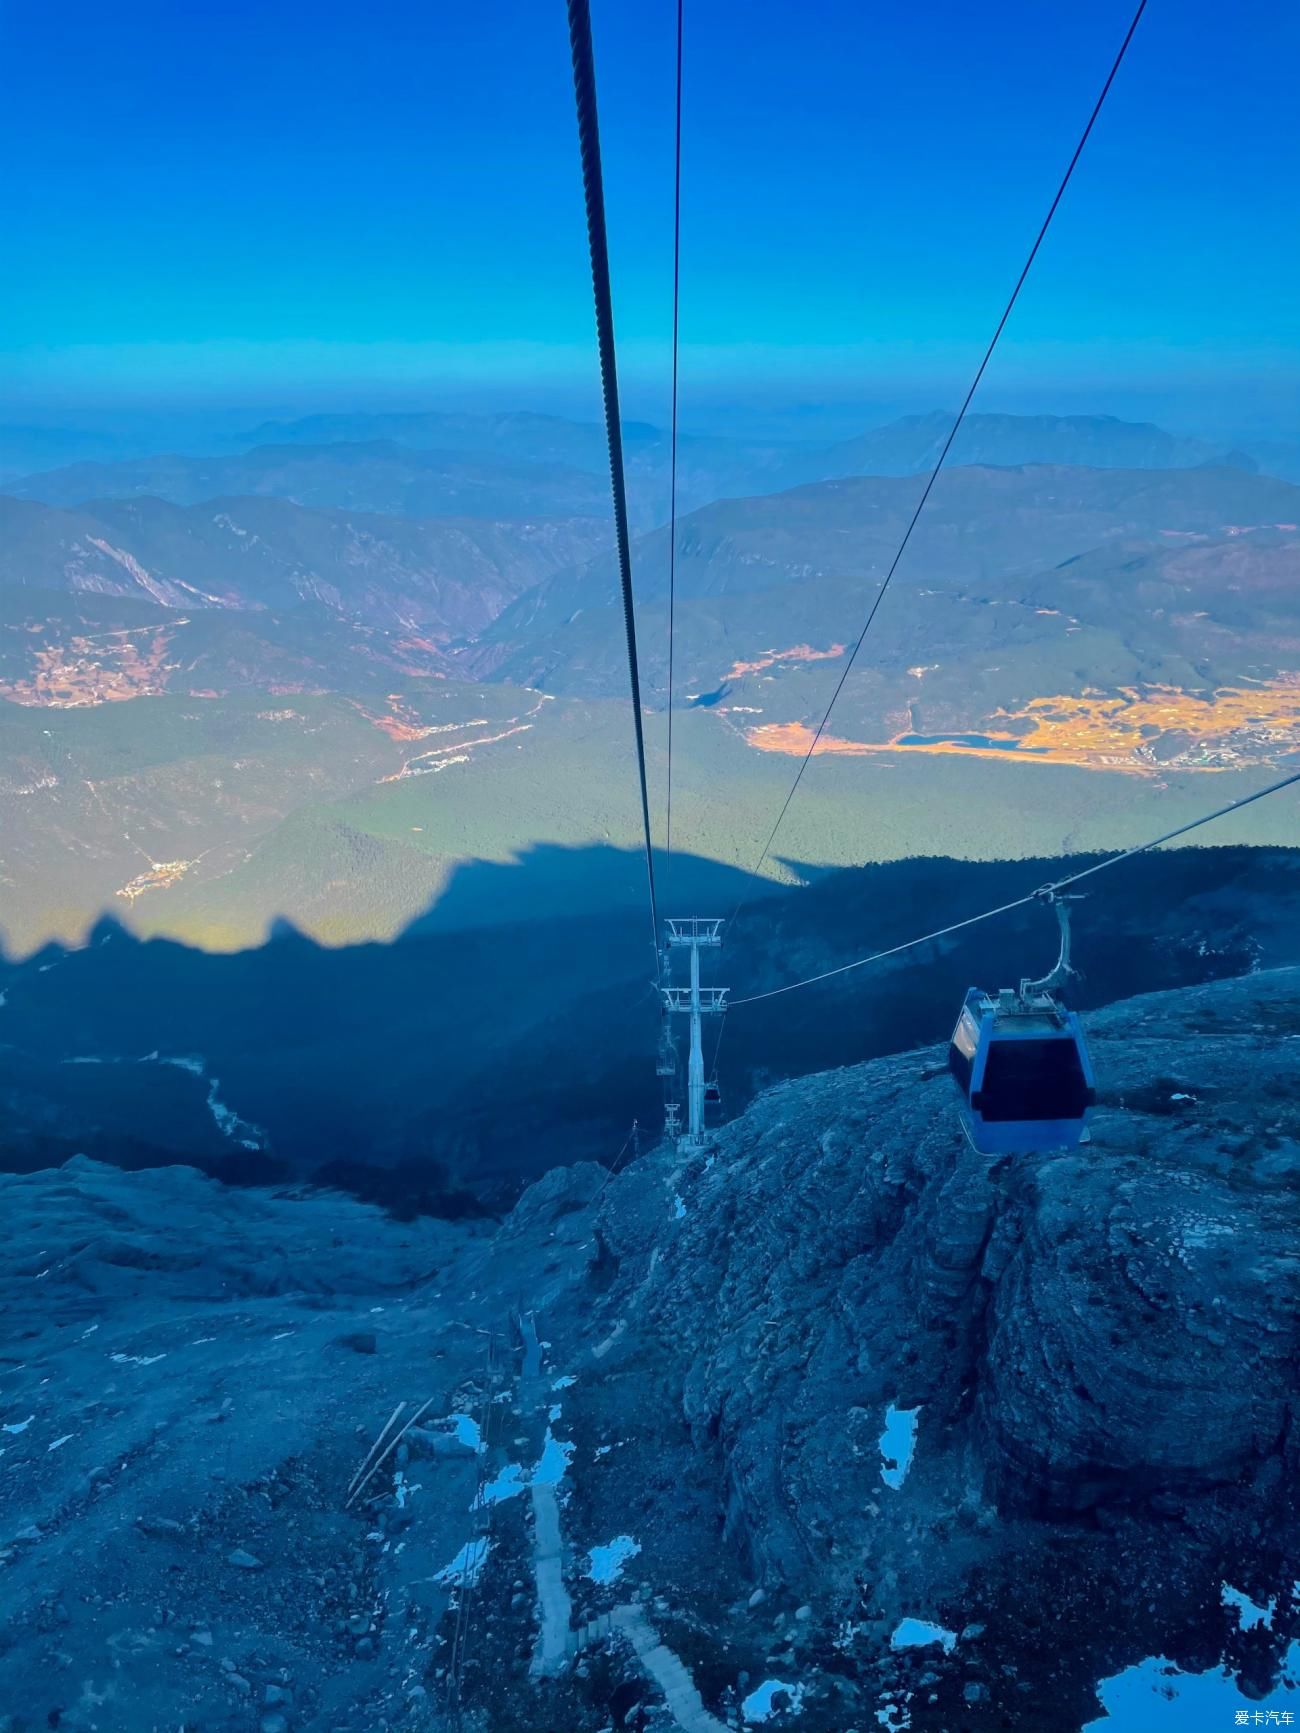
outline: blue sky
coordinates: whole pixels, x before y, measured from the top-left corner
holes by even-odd
[[[0,13],[0,227],[7,255],[0,295],[0,418],[50,404],[191,398],[304,406],[471,395],[592,407],[591,315],[562,0],[487,0],[481,5],[224,0],[220,7],[10,0]],[[959,396],[1129,18],[1127,1],[998,0],[902,6],[855,0],[687,0],[682,364],[685,404],[834,398],[933,405]],[[1103,407],[1162,396],[1237,420],[1285,418],[1300,372],[1300,131],[1293,118],[1300,15],[1290,0],[1153,0],[991,376],[984,406]],[[593,0],[619,329],[630,406],[661,412],[669,312],[673,0]]]

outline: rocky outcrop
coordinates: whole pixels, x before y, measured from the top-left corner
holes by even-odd
[[[779,1086],[720,1134],[715,1155],[671,1179],[685,1212],[660,1226],[650,1258],[638,1247],[646,1197],[667,1182],[651,1168],[610,1189],[601,1230],[626,1255],[622,1302],[681,1359],[681,1406],[698,1446],[718,1452],[733,1531],[739,1524],[760,1563],[788,1578],[830,1567],[847,1591],[854,1565],[881,1552],[880,1482],[874,1444],[885,1405],[921,1409],[915,1478],[930,1493],[930,1516],[978,1530],[981,1518],[1150,1505],[1169,1512],[1225,1486],[1269,1503],[1280,1463],[1293,1453],[1300,1256],[1300,1045],[1300,973],[1283,971],[1111,1007],[1089,1025],[1103,1094],[1090,1143],[1077,1153],[989,1162],[963,1141],[937,1052],[918,1053]]]
[[[168,1305],[294,1293],[338,1295],[372,1293],[377,1287],[404,1291],[426,1280],[461,1237],[443,1223],[422,1219],[398,1229],[379,1212],[325,1192],[295,1194],[222,1186],[196,1169],[182,1166],[130,1172],[76,1155],[55,1171],[0,1175],[0,1194],[9,1228],[0,1292],[11,1320],[19,1314],[37,1280],[84,1295]]]
[[[987,1358],[980,1376],[980,1406],[1005,1477],[1020,1476],[1028,1492],[1065,1505],[1084,1506],[1103,1498],[1168,1494],[1237,1480],[1280,1451],[1296,1409],[1296,1204],[1154,1156],[1097,1170],[1090,1155],[1046,1165],[1037,1176],[1034,1208],[1026,1214],[1024,1238],[992,1296]]]

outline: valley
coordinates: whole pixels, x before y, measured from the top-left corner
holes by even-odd
[[[74,944],[109,909],[136,931],[227,950],[256,943],[281,920],[328,944],[390,938],[426,917],[468,862],[511,862],[530,849],[630,848],[637,838],[623,633],[603,499],[600,443],[578,425],[542,418],[315,420],[215,458],[131,459],[32,476],[0,500],[0,932],[15,955],[55,938]],[[765,874],[782,884],[834,866],[936,853],[979,860],[1141,841],[1154,788],[1172,822],[1194,817],[1213,771],[1217,803],[1266,780],[1300,751],[1300,489],[1226,455],[1121,422],[986,417],[967,427],[960,465],[942,476],[905,566],[846,684]],[[681,517],[676,572],[672,763],[677,841],[684,853],[742,871],[757,858],[913,505],[929,424],[906,422],[829,452],[692,447],[716,488],[748,466],[767,491],[705,502]],[[648,527],[632,550],[653,799],[667,792],[668,688],[667,531]],[[663,443],[646,429],[631,434],[638,509],[653,524]],[[1296,835],[1290,811],[1259,805],[1235,821],[1231,840],[1285,844]],[[851,460],[881,473],[805,480]]]
[[[978,722],[989,732],[921,733],[929,722],[922,704],[909,705],[908,730],[883,743],[856,741],[825,734],[816,742],[817,754],[860,755],[879,753],[951,754],[1005,760],[1015,753],[1036,762],[1156,777],[1175,770],[1225,771],[1256,766],[1283,767],[1300,755],[1300,675],[1289,675],[1246,690],[1220,689],[1207,696],[1166,687],[1121,689],[1115,696],[1092,692],[1030,699],[1021,710],[999,710]],[[803,757],[814,743],[815,731],[805,723],[770,723],[745,726],[744,737],[756,750]],[[730,705],[719,714],[733,714],[747,707]]]

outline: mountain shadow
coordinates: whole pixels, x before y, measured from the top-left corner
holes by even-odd
[[[513,865],[463,865],[442,902],[393,942],[325,949],[283,923],[263,946],[216,956],[167,940],[140,941],[106,918],[77,951],[51,946],[19,963],[0,963],[0,1167],[50,1166],[79,1151],[131,1167],[187,1161],[233,1181],[324,1181],[376,1199],[395,1211],[459,1215],[508,1203],[526,1182],[557,1163],[613,1159],[636,1120],[647,1139],[661,1127],[663,1096],[652,1062],[659,1021],[654,961],[636,853],[600,848],[531,850]],[[1068,996],[1083,1011],[1144,992],[1300,961],[1300,850],[1186,849],[1133,860],[1094,880],[1076,914],[1078,978]],[[968,985],[1000,986],[1051,966],[1057,941],[1050,915],[1033,906],[803,990],[736,1007],[716,1059],[728,1113],[770,1083],[944,1038]],[[815,874],[805,886],[757,895],[731,927],[708,977],[745,1000],[1009,901],[1093,858],[979,863],[930,858]],[[669,876],[660,862],[662,912],[729,915],[746,884],[743,873],[678,856]],[[706,1031],[706,1064],[722,1034],[716,1021]],[[607,893],[625,883],[629,900],[610,906]]]

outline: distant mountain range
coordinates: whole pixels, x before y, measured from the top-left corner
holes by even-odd
[[[501,461],[563,465],[603,473],[608,460],[603,426],[541,414],[518,412],[495,415],[431,412],[317,414],[285,422],[266,422],[246,432],[241,441],[246,447],[369,443],[381,441],[427,451],[457,452]],[[650,424],[627,420],[622,426],[626,453],[633,458],[662,442],[663,434]]]
[[[292,422],[263,424],[246,435],[249,444],[319,444],[384,440],[425,449],[453,450],[529,462],[560,463],[603,472],[607,459],[604,431],[598,426],[538,415],[353,414],[313,416]],[[1060,463],[1132,468],[1181,467],[1224,461],[1229,449],[1208,441],[1172,435],[1151,424],[1129,422],[1106,416],[1027,416],[976,414],[967,417],[950,456],[955,464]],[[952,412],[936,412],[897,419],[853,439],[835,442],[757,442],[683,435],[678,450],[687,468],[708,460],[769,469],[775,487],[841,475],[910,473],[933,466],[952,425]],[[668,458],[668,434],[647,423],[627,422],[623,429],[625,452],[634,472],[649,462]],[[1254,467],[1246,454],[1236,454],[1241,467]]]
[[[1251,443],[1247,448],[1250,456],[1260,469],[1300,484],[1300,439],[1294,440],[1264,440]]]
[[[1026,416],[976,414],[966,417],[947,460],[954,465],[1004,465],[1047,464],[1136,469],[1178,469],[1210,464],[1225,464],[1248,469],[1256,467],[1249,455],[1198,439],[1175,436],[1150,423],[1133,423],[1109,416]],[[895,475],[929,471],[938,459],[951,428],[952,414],[934,413],[904,418],[854,439],[825,448],[817,460],[827,475]]]
[[[609,514],[608,465],[603,429],[544,416],[353,415],[319,417],[251,430],[252,448],[237,454],[201,457],[174,454],[113,462],[82,462],[11,479],[3,485],[10,495],[63,505],[148,495],[186,504],[243,494],[282,496],[302,505],[420,516],[449,514],[515,518]],[[925,472],[937,460],[952,417],[937,413],[901,419],[854,439],[832,443],[756,442],[685,435],[679,445],[678,506],[686,511],[723,498],[775,493],[812,482],[863,475],[902,476]],[[1247,455],[1116,418],[977,415],[967,418],[948,461],[955,465],[1065,464],[1107,468],[1179,469],[1208,464],[1252,469]],[[625,431],[631,509],[636,526],[647,529],[667,519],[670,440],[660,429],[630,422]]]
[[[299,505],[418,517],[446,515],[522,519],[538,516],[608,515],[608,486],[591,473],[561,465],[469,457],[416,450],[388,441],[319,446],[264,446],[240,455],[205,458],[172,454],[116,463],[82,463],[9,482],[3,490],[11,496],[67,506],[103,499],[154,497],[186,505],[240,494],[290,499]]]
[[[130,598],[165,611],[150,617],[170,630],[179,611],[193,617],[179,662],[174,647],[159,666],[170,690],[246,690],[251,666],[271,685],[314,690],[345,690],[355,678],[359,628],[369,664],[429,673],[457,650],[457,674],[591,697],[621,696],[627,673],[609,526],[599,518],[414,517],[306,507],[272,495],[219,498],[182,506],[148,495],[69,508],[0,496],[0,614],[24,632],[0,652],[0,674],[21,680],[13,655],[67,648],[69,634],[112,630],[111,598]],[[972,673],[971,654],[983,641],[1012,655],[1056,642],[1069,659],[1059,678],[1091,665],[1094,680],[1121,672],[1112,655],[1090,662],[1062,633],[1128,630],[1135,649],[1121,661],[1125,678],[1151,671],[1178,645],[1183,676],[1205,662],[1214,634],[1231,664],[1270,663],[1288,621],[1290,579],[1300,542],[1300,487],[1236,468],[1129,470],[1058,466],[958,467],[944,474],[934,492],[873,645],[872,665],[899,671],[936,662]],[[679,520],[676,571],[680,692],[712,691],[734,665],[801,643],[820,654],[853,640],[875,583],[883,578],[918,496],[914,476],[849,478],[705,506]],[[666,681],[667,528],[640,536],[633,550],[647,694],[661,693]],[[23,592],[83,597],[79,611],[41,601]],[[991,608],[1019,609],[1013,643]],[[201,617],[211,612],[269,617],[222,626]],[[41,609],[53,638],[40,637]]]
[[[0,486],[6,479],[19,478],[28,472],[89,460],[106,460],[122,455],[119,447],[111,437],[79,429],[20,425],[0,425]]]
[[[897,671],[941,661],[957,679],[974,680],[982,648],[1014,653],[999,607],[1016,607],[1015,643],[1050,643],[1067,630],[1072,596],[1087,629],[1133,633],[1125,675],[1156,666],[1176,642],[1211,639],[1211,627],[1175,623],[1181,609],[1230,626],[1240,635],[1223,648],[1238,667],[1253,654],[1271,660],[1280,645],[1272,612],[1250,614],[1257,589],[1296,628],[1294,576],[1300,557],[1300,487],[1235,468],[1145,471],[1027,465],[1019,468],[956,467],[939,479],[873,640],[868,664]],[[914,477],[836,480],[749,500],[722,500],[686,516],[679,525],[676,573],[679,693],[714,686],[730,665],[775,647],[805,644],[823,650],[852,642],[895,552],[918,496]],[[469,660],[478,673],[561,691],[600,695],[621,689],[623,651],[615,569],[607,556],[549,577],[508,606],[482,635]],[[641,652],[647,690],[661,692],[666,683],[668,535],[661,529],[636,541],[632,560],[642,615]],[[1070,677],[1101,683],[1105,670],[1089,666],[1083,646],[1065,643]]]

